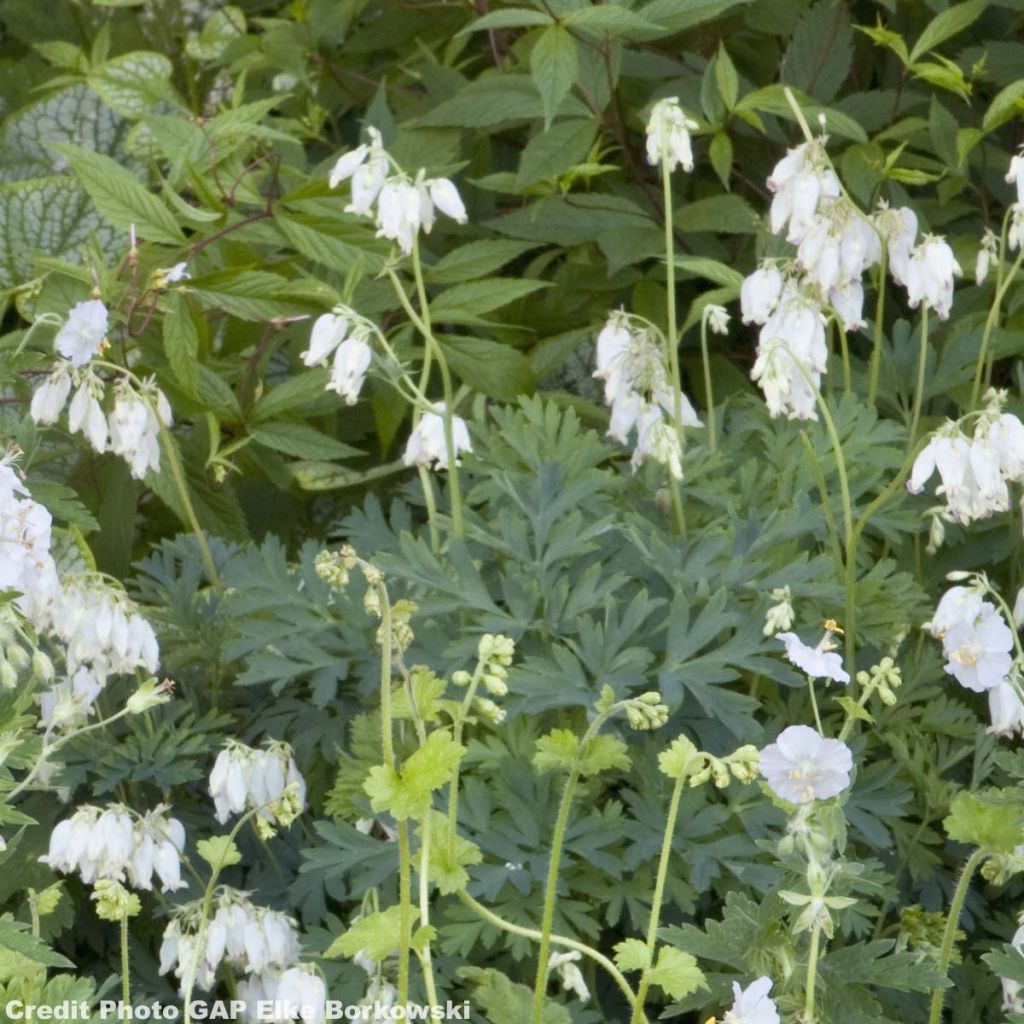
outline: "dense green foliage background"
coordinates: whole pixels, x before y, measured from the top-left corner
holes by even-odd
[[[341,597],[315,576],[311,561],[327,541],[347,540],[419,606],[410,660],[446,673],[471,661],[480,632],[507,632],[519,643],[504,726],[472,737],[461,825],[485,856],[471,871],[471,892],[511,920],[534,925],[559,790],[529,767],[535,739],[554,724],[580,724],[602,683],[624,693],[660,688],[675,715],[665,737],[684,730],[708,751],[761,742],[807,715],[805,686],[761,629],[771,588],[790,585],[802,628],[844,616],[842,585],[827,540],[839,510],[833,454],[822,428],[770,420],[748,378],[755,336],[735,318],[728,338],[714,340],[714,382],[725,425],[717,454],[696,436],[684,463],[689,540],[672,535],[653,471],[631,475],[626,454],[602,438],[608,419],[591,375],[595,329],[620,304],[661,323],[665,282],[660,181],[643,157],[643,125],[651,100],[674,94],[700,122],[695,172],[674,178],[684,365],[696,406],[703,408],[696,329],[703,302],[730,303],[760,254],[784,249],[765,229],[766,174],[798,135],[780,88],[785,82],[826,122],[834,161],[859,203],[912,204],[928,229],[948,235],[965,269],[1012,197],[1003,175],[1019,141],[1024,89],[1024,5],[1006,3],[660,0],[629,4],[300,0],[223,5],[194,0],[39,3],[0,1],[0,293],[6,306],[0,350],[5,435],[21,447],[32,493],[86,543],[100,569],[124,580],[159,628],[164,670],[179,686],[151,732],[127,719],[106,742],[74,745],[61,781],[75,800],[171,801],[193,836],[211,830],[203,779],[224,736],[289,740],[310,787],[312,810],[267,850],[250,835],[231,882],[300,915],[313,959],[344,926],[371,885],[393,900],[395,846],[352,827],[368,811],[361,778],[380,758],[372,720],[379,660],[357,582]],[[920,633],[950,569],[985,568],[1011,596],[1022,583],[1021,525],[1016,513],[950,532],[938,555],[925,554],[927,501],[899,493],[869,524],[855,585],[862,668],[894,649],[905,677],[899,700],[853,740],[859,771],[849,803],[849,859],[865,865],[822,967],[823,1022],[924,1021],[935,936],[901,915],[901,908],[944,909],[965,851],[941,830],[952,792],[1024,778],[1022,754],[985,732],[985,710],[942,676],[938,649]],[[443,220],[423,242],[431,307],[475,440],[463,471],[469,504],[467,539],[429,550],[419,480],[400,463],[409,410],[378,377],[352,409],[324,390],[325,371],[301,366],[309,320],[342,299],[377,322],[413,365],[419,345],[381,269],[390,248],[326,186],[329,164],[370,124],[403,166],[455,178],[470,211],[464,228]],[[726,1004],[731,979],[798,970],[803,948],[782,923],[781,868],[771,852],[785,819],[753,786],[686,794],[668,895],[671,942],[699,956],[712,985],[670,1011],[700,1021]],[[96,455],[61,429],[38,430],[24,412],[34,377],[52,360],[45,330],[24,341],[31,321],[88,297],[93,271],[121,329],[125,355],[170,395],[189,487],[228,590],[212,591],[167,473],[135,482],[121,459]],[[630,737],[633,768],[593,780],[571,824],[556,929],[606,946],[645,929],[668,785],[654,767],[665,736]],[[918,329],[895,297],[888,305],[878,412],[853,395],[833,401],[856,504],[863,509],[902,464]],[[953,1020],[1002,1021],[998,980],[981,958],[1012,935],[1024,885],[972,891],[963,925],[969,937],[949,1000]],[[529,983],[532,947],[483,924],[454,899],[440,899],[438,973],[446,990],[464,994],[459,965],[493,966]],[[935,423],[968,391],[989,293],[962,283],[951,322],[933,331],[926,412]],[[43,931],[84,977],[102,985],[117,968],[116,934],[99,926],[75,881]],[[47,886],[46,827],[26,830],[0,859],[0,908],[26,920],[24,889]],[[997,378],[1020,413],[1023,290],[1012,288],[997,335]],[[138,990],[171,998],[154,958],[162,925],[160,908],[132,929]],[[570,1005],[575,1024],[625,1019],[617,994],[592,974],[597,1003]],[[358,998],[365,978],[358,966],[333,960],[323,964],[337,998]],[[188,260],[188,290],[148,289],[153,270]],[[22,808],[47,827],[62,809],[41,795]],[[855,379],[864,378],[869,337],[852,337]],[[141,239],[137,265],[127,260],[129,224]]]

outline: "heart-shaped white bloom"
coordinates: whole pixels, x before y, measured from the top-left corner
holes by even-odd
[[[446,442],[444,414],[446,409],[444,402],[434,404],[431,411],[424,412],[409,437],[403,457],[406,466],[416,465],[448,470],[449,466],[449,455]],[[466,421],[458,416],[452,416],[453,449],[458,465],[458,454],[473,451]]]
[[[850,748],[841,741],[825,738],[812,728],[802,725],[794,725],[782,731],[775,742],[760,751],[760,770],[773,792],[782,799],[794,804],[806,804],[818,799],[826,799],[836,796],[848,787],[853,763]]]
[[[732,1008],[724,1015],[722,1024],[779,1024],[780,1017],[775,1003],[769,996],[773,983],[769,977],[761,976],[744,989],[734,981],[733,986],[734,1002]]]
[[[333,390],[343,398],[348,405],[353,405],[357,401],[372,359],[372,350],[363,336],[353,336],[348,338],[337,347],[328,385],[328,390]]]
[[[467,223],[467,213],[459,192],[453,182],[446,178],[432,180],[429,185],[430,198],[435,206],[443,213],[458,223],[463,224]]]
[[[97,396],[97,389],[103,387],[97,378],[87,378],[79,386],[70,404],[68,414],[68,426],[71,433],[82,433],[96,452],[103,454],[107,449],[107,421]]]
[[[741,286],[740,299],[743,323],[751,323],[764,324],[775,308],[783,288],[783,276],[774,264],[766,263],[745,278]]]
[[[962,275],[962,270],[946,240],[936,236],[926,236],[923,242],[912,251],[907,271],[906,283],[909,304],[915,309],[921,303],[934,310],[939,318],[944,320],[948,318],[952,305],[955,277]]]
[[[330,355],[345,339],[349,330],[349,318],[337,312],[320,315],[313,323],[308,349],[300,354],[305,365],[311,367],[324,362]]]
[[[661,165],[664,160],[670,172],[681,166],[687,172],[692,171],[694,164],[690,133],[700,128],[698,123],[684,113],[677,97],[668,97],[656,102],[652,108],[647,127],[647,160],[653,166]]]
[[[72,385],[66,364],[58,364],[56,368],[33,395],[30,407],[30,414],[36,423],[47,425],[56,423],[67,401]]]
[[[109,317],[107,309],[103,302],[94,299],[78,303],[69,311],[67,319],[56,335],[55,342],[58,352],[76,368],[85,365],[97,354],[107,333]]]

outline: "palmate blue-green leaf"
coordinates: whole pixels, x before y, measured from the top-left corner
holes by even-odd
[[[56,143],[52,145],[67,158],[76,176],[95,203],[97,210],[113,225],[126,231],[134,224],[140,237],[145,240],[176,245],[184,242],[184,237],[174,217],[157,197],[152,193],[132,174],[109,157],[68,143]]]
[[[79,249],[94,236],[102,248],[113,251],[117,237],[115,229],[98,215],[89,197],[74,178],[61,176],[0,185],[0,287],[6,288],[25,281],[32,276],[32,258],[34,254],[57,257],[78,263]]]
[[[528,986],[511,981],[504,973],[494,969],[484,969],[472,967],[463,967],[456,972],[472,989],[472,1003],[483,1011],[489,1024],[523,1024],[531,1019],[533,992]],[[543,1024],[571,1024],[572,1018],[567,1008],[556,1003],[545,1001],[541,1019]]]

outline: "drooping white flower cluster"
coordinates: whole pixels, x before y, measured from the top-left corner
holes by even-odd
[[[151,625],[126,596],[97,575],[59,571],[52,553],[52,520],[48,511],[32,498],[9,459],[0,464],[0,587],[19,593],[12,605],[36,634],[63,645],[63,673],[41,697],[41,723],[48,731],[77,722],[90,713],[94,702],[111,675],[134,673],[139,668],[155,673],[159,663],[159,647]],[[56,676],[49,657],[45,671],[35,673],[49,683]]]
[[[348,307],[338,306],[331,313],[323,314],[314,321],[308,348],[301,356],[306,366],[324,365],[333,352],[327,390],[333,390],[351,406],[357,401],[372,360],[372,350],[369,342],[374,332],[373,324]]]
[[[230,739],[216,759],[209,781],[209,792],[215,803],[217,820],[223,825],[233,815],[255,810],[258,819],[287,826],[305,808],[306,784],[292,757],[292,748],[286,743],[269,739],[260,750]]]
[[[154,874],[164,892],[174,891],[187,885],[181,879],[180,857],[185,846],[185,831],[179,820],[167,816],[168,807],[160,805],[141,817],[135,817],[122,805],[112,805],[105,808],[86,805],[77,809],[71,818],[61,821],[52,831],[48,853],[39,859],[54,870],[69,873],[77,872],[87,885],[100,880],[127,881],[134,889],[152,890]]]
[[[768,180],[768,186],[774,195],[770,212],[771,229],[776,235],[785,231],[786,240],[797,246],[796,262],[804,292],[821,307],[832,306],[848,331],[864,326],[862,311],[864,298],[862,275],[881,259],[881,244],[876,226],[856,208],[843,191],[826,155],[824,137],[805,143],[789,151],[776,166]]]
[[[699,125],[681,109],[678,97],[669,97],[657,101],[652,107],[646,129],[647,138],[646,147],[648,163],[656,167],[665,162],[669,172],[681,166],[687,172],[693,171],[694,163],[690,133],[698,129]]]
[[[1007,235],[1007,243],[1011,249],[1019,249],[1024,238],[1024,153],[1019,152],[1012,157],[1005,180],[1015,185],[1017,194],[1017,201],[1010,206],[1010,223]]]
[[[918,220],[914,211],[906,207],[892,209],[882,202],[873,218],[879,233],[886,243],[890,273],[896,283],[906,288],[909,305],[913,308],[923,305],[936,313],[940,319],[947,319],[951,311],[955,279],[963,273],[948,243],[941,237],[928,234],[917,244]]]
[[[836,796],[849,786],[853,762],[851,749],[841,741],[824,737],[814,729],[803,725],[786,727],[778,736],[776,742],[765,747],[760,753],[759,767],[771,790],[780,798],[790,803],[800,805]]]
[[[651,328],[622,310],[612,312],[597,338],[595,378],[603,380],[605,402],[612,410],[607,434],[625,445],[635,428],[636,440],[632,461],[634,470],[650,457],[666,467],[676,479],[682,479],[682,450],[678,427],[702,427],[701,422],[687,396],[681,391],[676,393],[671,383],[663,349]],[[677,399],[680,412],[680,424],[673,424]]]
[[[245,1019],[254,1023],[285,1024],[298,1020],[312,1024],[322,1024],[326,1019],[327,990],[323,979],[311,965],[299,964],[284,970],[268,970],[260,974],[253,974],[238,985],[239,998],[246,1003]]]
[[[741,305],[744,321],[761,324],[755,362],[750,376],[761,387],[772,418],[781,414],[791,419],[814,420],[818,418],[815,390],[820,388],[822,378],[827,369],[829,355],[825,329],[826,319],[818,302],[804,284],[792,273],[785,277],[774,264],[767,263],[747,278],[741,289]]]
[[[1020,672],[1013,658],[1014,635],[997,606],[983,597],[978,582],[970,586],[954,585],[942,596],[931,621],[924,626],[931,634],[942,642],[944,654],[947,659],[943,669],[967,689],[976,692],[987,692],[992,720],[992,731],[1005,735],[1024,730],[1024,706],[1018,692]]]
[[[734,998],[733,1006],[727,1011],[722,1019],[722,1024],[780,1024],[780,1016],[775,1002],[769,996],[773,983],[769,977],[762,976],[743,989],[736,981],[732,985]]]
[[[422,168],[413,180],[402,171],[384,149],[379,131],[371,127],[366,130],[371,140],[344,154],[336,161],[329,175],[329,184],[332,189],[347,180],[351,180],[351,200],[345,209],[358,215],[374,217],[378,228],[377,235],[396,242],[405,255],[411,255],[419,230],[429,234],[435,221],[435,209],[461,224],[466,223],[467,213],[456,186],[447,178],[427,179]]]
[[[138,387],[126,376],[118,377],[113,386],[113,400],[109,413],[104,412],[108,384],[88,365],[104,344],[108,323],[107,308],[98,300],[90,300],[74,306],[55,339],[57,350],[65,359],[55,362],[46,380],[34,391],[29,413],[39,425],[52,425],[58,422],[74,389],[66,417],[70,433],[81,433],[97,453],[112,452],[128,461],[134,478],[143,479],[148,472],[158,470],[160,465],[160,428],[172,426],[173,416],[169,402],[152,378],[142,381]]]
[[[549,972],[558,974],[561,985],[565,991],[574,993],[583,1004],[590,1001],[590,992],[578,963],[582,958],[582,954],[577,950],[554,953],[549,960]]]
[[[438,402],[433,405],[430,410],[423,412],[409,436],[403,456],[405,466],[420,466],[449,470],[449,456],[445,432],[446,403]],[[473,452],[466,420],[454,414],[451,419],[452,441],[457,465],[459,465],[458,455],[462,452]]]
[[[285,970],[299,958],[300,947],[295,921],[286,914],[252,904],[244,893],[225,887],[217,889],[216,908],[204,931],[200,926],[202,912],[201,903],[191,903],[179,909],[165,930],[160,950],[160,974],[172,972],[184,985],[191,970],[195,970],[194,984],[205,991],[212,987],[219,966],[223,961],[239,972],[257,975],[274,970]]]
[[[1007,396],[1005,392],[993,390],[986,393],[984,410],[972,415],[975,421],[970,437],[963,431],[963,424],[968,417],[958,421],[949,421],[933,433],[928,443],[915,460],[907,487],[912,494],[920,493],[936,471],[941,481],[935,493],[946,501],[941,513],[943,519],[963,525],[1010,509],[1009,484],[1024,479],[1024,424],[1017,416],[1003,411]]]

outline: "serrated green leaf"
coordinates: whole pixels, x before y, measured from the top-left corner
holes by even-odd
[[[569,92],[577,76],[578,62],[575,40],[562,25],[557,24],[543,31],[531,51],[530,60],[531,75],[542,99],[545,124],[545,128],[549,127],[563,100]]]
[[[615,945],[615,964],[623,971],[646,970],[650,965],[650,959],[646,943],[636,938],[630,938],[621,941]]]
[[[478,318],[535,292],[550,286],[550,282],[501,278],[486,278],[453,286],[442,293],[431,302],[431,314],[435,321],[453,323],[463,322],[467,319]]]
[[[242,859],[241,853],[235,843],[226,835],[221,835],[198,841],[196,847],[200,856],[215,870],[227,867],[241,863]]]
[[[199,349],[199,336],[186,300],[180,295],[175,294],[168,297],[167,306],[163,320],[163,340],[164,352],[171,370],[182,389],[189,395],[195,395],[198,387],[199,369],[198,353]]]
[[[363,454],[359,449],[337,440],[306,424],[282,422],[274,422],[251,427],[248,433],[256,442],[274,450],[303,459],[325,461],[355,457]]]
[[[376,812],[386,811],[398,820],[421,819],[429,810],[432,792],[447,783],[465,752],[465,748],[456,742],[446,730],[435,730],[428,735],[426,742],[407,759],[398,772],[392,765],[380,765],[372,768],[363,788],[371,798],[371,805]]]
[[[739,96],[739,78],[735,67],[723,43],[721,41],[715,57],[714,67],[715,79],[719,95],[727,109],[731,110],[735,105]]]
[[[537,739],[535,751],[532,762],[537,771],[541,773],[558,770],[569,770],[579,750],[579,738],[568,729],[555,729],[546,735]]]
[[[396,905],[381,911],[365,915],[355,922],[324,951],[324,958],[346,957],[351,958],[360,953],[378,963],[399,950],[401,943],[401,907]],[[413,910],[413,924],[418,918],[418,911]]]
[[[650,982],[659,986],[673,999],[679,1000],[703,987],[707,987],[704,973],[700,969],[695,958],[691,955],[670,947],[664,946],[660,950],[656,964],[650,972]]]
[[[472,242],[453,248],[425,271],[429,283],[444,284],[458,284],[489,275],[536,246],[518,241],[485,239]],[[561,126],[557,126],[540,138],[552,135]]]
[[[530,27],[551,24],[553,20],[551,16],[540,11],[528,9],[517,9],[513,8],[490,12],[472,22],[459,31],[459,35],[477,31],[512,28]]]
[[[668,749],[659,754],[658,761],[661,772],[673,779],[684,778],[700,765],[703,761],[696,746],[686,736],[679,736],[671,744]]]
[[[953,36],[965,30],[978,19],[988,6],[988,0],[966,0],[966,2],[957,3],[937,15],[927,26],[910,51],[909,62],[914,63],[927,52],[934,49]]]
[[[176,245],[184,242],[184,237],[175,219],[157,197],[150,192],[131,174],[109,157],[66,143],[54,143],[53,147],[67,158],[76,176],[90,196],[101,214],[115,226],[126,231],[134,224],[140,237],[146,240]]]
[[[1012,797],[995,790],[980,792],[961,792],[956,795],[950,805],[950,813],[942,822],[949,838],[988,852],[1008,854],[1021,844],[1024,837],[1024,808]]]

